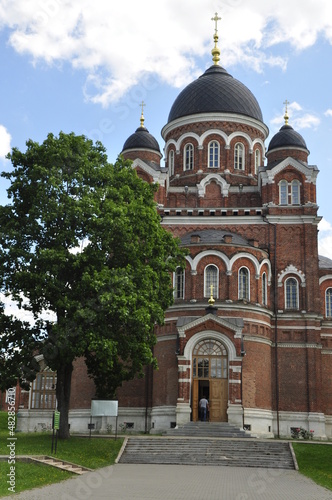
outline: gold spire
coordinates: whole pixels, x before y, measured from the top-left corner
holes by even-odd
[[[141,108],[142,108],[140,120],[140,126],[143,127],[144,127],[144,118],[143,109],[145,105],[146,107],[146,105],[143,100],[140,104]]]
[[[289,116],[288,113],[288,107],[289,101],[286,99],[283,104],[285,105],[285,113],[284,115],[285,125],[288,125]]]
[[[210,290],[211,290],[210,292],[211,294],[209,299],[208,302],[210,306],[214,306],[212,305],[216,302],[215,301],[213,297],[213,286],[211,283]]]
[[[212,57],[213,55],[212,59],[215,65],[218,65],[218,63],[220,60],[220,50],[217,45],[218,41],[218,31],[217,26],[218,20],[221,20],[221,17],[218,17],[218,13],[215,13],[215,15],[211,20],[215,22],[215,26],[214,41],[215,44],[213,49],[211,51]]]

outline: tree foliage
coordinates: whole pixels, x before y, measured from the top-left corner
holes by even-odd
[[[116,389],[122,382],[142,373],[144,366],[153,363],[154,325],[163,323],[165,309],[173,302],[170,274],[178,265],[183,265],[184,254],[173,237],[161,227],[154,200],[155,187],[139,179],[130,162],[126,162],[120,157],[114,165],[108,163],[105,150],[101,143],[94,144],[83,136],[60,133],[57,138],[51,133],[42,144],[28,140],[25,153],[14,148],[8,156],[12,163],[13,171],[1,174],[11,182],[8,191],[10,203],[1,207],[0,222],[1,265],[4,291],[34,316],[36,322],[32,327],[10,320],[12,327],[3,332],[0,341],[8,354],[1,354],[0,373],[4,373],[19,351],[21,361],[15,364],[15,372],[24,380],[23,372],[35,373],[33,355],[41,352],[48,366],[57,372],[57,400],[61,413],[60,436],[68,437],[68,414],[73,360],[84,355],[90,375],[94,378],[99,397],[113,397]],[[53,312],[54,320],[45,319],[45,311]]]

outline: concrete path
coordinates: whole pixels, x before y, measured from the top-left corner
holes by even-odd
[[[17,495],[12,494],[4,499],[21,500],[136,500],[276,500],[332,500],[332,492],[319,486],[296,471],[287,470],[217,466],[147,465],[118,464],[92,472],[89,472],[79,477],[39,489],[27,491]]]

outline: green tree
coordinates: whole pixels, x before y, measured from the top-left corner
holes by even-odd
[[[31,380],[32,359],[35,352],[42,353],[48,366],[57,372],[56,396],[61,417],[59,434],[61,438],[69,438],[68,417],[73,360],[78,357],[85,356],[89,374],[94,378],[99,396],[111,398],[122,381],[143,373],[143,366],[153,363],[154,325],[163,323],[165,310],[172,302],[170,272],[184,263],[184,252],[170,233],[162,228],[154,200],[155,187],[139,179],[130,162],[126,162],[120,157],[114,165],[108,163],[104,147],[99,142],[95,144],[83,136],[60,133],[57,138],[51,133],[41,145],[30,140],[24,153],[15,148],[8,156],[12,163],[13,171],[1,174],[11,182],[8,192],[10,203],[1,207],[0,226],[1,262],[3,278],[3,291],[11,295],[18,304],[32,313],[37,323],[30,328],[22,327],[11,331],[10,338],[5,331],[0,341],[15,353],[21,351],[21,366],[14,365],[18,374],[28,370]],[[45,319],[45,310],[54,313],[54,320]],[[10,357],[3,356],[0,368],[9,362]]]

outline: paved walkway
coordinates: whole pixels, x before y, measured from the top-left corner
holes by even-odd
[[[9,496],[4,498],[15,500],[126,500],[243,500],[332,500],[332,492],[319,486],[296,471],[287,470],[217,466],[140,465],[124,464],[116,464],[57,484]]]

